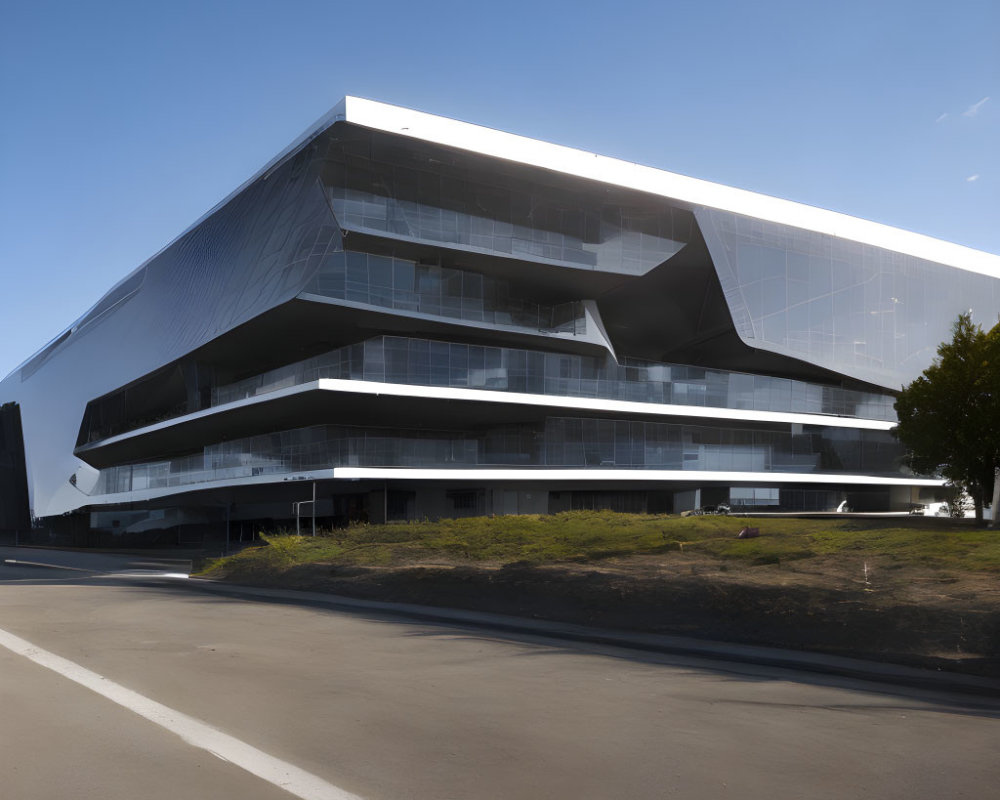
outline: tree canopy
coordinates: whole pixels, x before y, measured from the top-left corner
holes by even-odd
[[[1000,323],[988,332],[972,322],[970,314],[962,314],[954,324],[952,340],[939,345],[934,363],[919,377],[901,390],[895,406],[899,421],[896,434],[908,451],[908,462],[915,472],[922,474],[939,474],[969,494],[975,503],[977,520],[981,522],[984,502],[989,502],[994,482],[994,468],[1000,465]]]

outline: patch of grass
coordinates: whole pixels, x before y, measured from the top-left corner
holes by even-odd
[[[879,555],[907,565],[977,571],[1000,571],[1000,532],[988,530],[954,526],[941,529],[880,528],[872,530],[819,531],[809,534],[810,546],[817,554],[852,553],[858,555]]]
[[[359,565],[399,565],[440,560],[504,564],[519,563],[534,564],[590,561],[641,554],[662,554],[665,559],[690,551],[713,557],[721,562],[750,565],[776,564],[822,556],[877,558],[896,564],[951,570],[1000,572],[1000,532],[972,528],[946,521],[933,527],[908,525],[906,520],[858,520],[771,518],[752,520],[763,533],[758,539],[738,540],[734,536],[749,519],[734,517],[687,517],[578,511],[559,514],[469,518],[384,525],[363,525],[323,532],[317,536],[295,536],[281,531],[263,536],[266,545],[207,563],[201,575],[234,576],[283,571],[302,564]]]

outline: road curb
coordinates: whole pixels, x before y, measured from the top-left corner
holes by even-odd
[[[698,639],[674,635],[632,632],[476,611],[354,598],[317,592],[253,587],[202,578],[191,577],[184,583],[191,588],[215,593],[293,601],[307,604],[386,613],[422,621],[457,624],[510,633],[536,635],[568,641],[618,647],[641,651],[702,658],[807,672],[922,689],[1000,698],[1000,680],[812,652]]]

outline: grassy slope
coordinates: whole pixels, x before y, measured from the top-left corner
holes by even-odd
[[[933,526],[904,519],[880,520],[770,518],[750,520],[733,517],[691,517],[621,514],[610,512],[571,512],[549,516],[513,516],[360,526],[325,533],[314,538],[279,534],[264,536],[270,546],[251,548],[228,558],[207,563],[202,575],[233,577],[281,571],[302,564],[393,566],[438,561],[503,564],[522,562],[533,564],[588,561],[639,554],[696,553],[724,561],[749,565],[778,563],[824,556],[888,559],[902,567],[911,566],[949,571],[1000,572],[1000,533],[942,520]],[[734,535],[744,523],[761,528],[762,536],[756,539],[736,540]]]

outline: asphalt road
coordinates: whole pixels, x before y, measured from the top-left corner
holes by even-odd
[[[64,569],[0,564],[0,713],[0,796],[7,798],[291,798],[272,771],[262,777],[238,765],[239,747],[254,748],[251,767],[273,761],[316,777],[315,796],[378,798],[884,798],[986,798],[1000,793],[1000,704],[752,666],[660,655],[409,620],[384,614],[224,596],[199,591],[189,580],[156,576],[179,571],[174,563],[120,557],[0,550],[0,560],[60,562]],[[220,742],[204,744],[192,733],[168,727],[200,721]],[[127,707],[142,700],[168,708],[154,722]],[[117,702],[70,678],[97,673],[98,690],[126,698]],[[32,645],[25,653],[10,649],[19,639]]]

